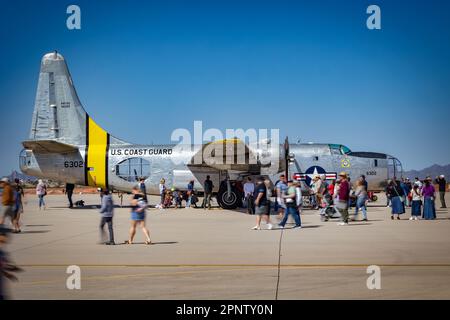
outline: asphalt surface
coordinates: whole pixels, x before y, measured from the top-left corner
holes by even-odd
[[[65,196],[50,195],[46,197],[48,210],[38,211],[36,196],[28,196],[22,221],[22,233],[12,236],[7,248],[12,259],[24,269],[17,282],[8,284],[8,291],[12,299],[275,299],[277,286],[280,239],[281,239],[280,279],[278,289],[278,299],[450,299],[450,209],[440,209],[437,202],[437,221],[408,221],[410,208],[400,221],[390,219],[390,208],[386,208],[384,197],[381,193],[380,200],[369,207],[369,222],[356,221],[345,227],[337,226],[337,221],[321,222],[317,211],[305,210],[302,215],[303,229],[294,229],[253,231],[255,217],[240,212],[218,209],[148,209],[147,224],[150,229],[153,245],[145,245],[142,233],[138,230],[135,245],[120,244],[128,237],[130,208],[115,208],[114,228],[117,246],[100,245],[98,226],[100,216],[96,207],[99,202],[99,195],[75,195],[74,200],[83,199],[87,207],[68,210]],[[67,268],[73,265],[79,266],[81,271],[81,290],[69,290],[66,285],[68,277]],[[381,289],[369,290],[367,286],[368,274],[366,268],[372,264],[380,267]],[[157,199],[152,197],[150,203],[156,203]],[[121,203],[115,195],[115,204]]]

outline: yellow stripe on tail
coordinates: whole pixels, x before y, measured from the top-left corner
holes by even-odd
[[[88,116],[87,145],[87,162],[86,166],[87,174],[87,185],[103,188],[108,188],[108,176],[107,178],[108,170],[108,162],[109,134],[99,126]]]

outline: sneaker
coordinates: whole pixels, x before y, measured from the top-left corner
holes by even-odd
[[[397,217],[397,220],[401,220],[401,218],[399,217]]]
[[[367,222],[369,220],[366,218],[361,221]]]
[[[284,229],[285,227],[281,225],[278,225],[279,230],[280,229]]]
[[[394,220],[394,216],[391,216],[391,220]]]
[[[254,230],[261,230],[261,227],[257,226],[255,226],[251,229]]]
[[[296,226],[295,225],[294,229],[302,229],[302,226],[300,225]]]
[[[269,223],[268,225],[267,223],[267,228],[268,230],[272,230],[273,229],[273,225]]]
[[[115,245],[115,242],[113,241],[111,242],[106,242],[105,245]]]
[[[409,220],[411,220],[411,221],[416,219],[414,217],[410,217]]]
[[[337,224],[339,225],[337,226],[346,226],[349,224],[346,222],[342,222]]]

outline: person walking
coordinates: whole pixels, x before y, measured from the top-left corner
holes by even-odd
[[[387,195],[389,198],[391,202],[391,220],[394,220],[394,215],[397,215],[397,220],[400,220],[400,215],[404,213],[405,213],[405,209],[403,201],[404,201],[402,197],[403,197],[404,193],[403,189],[401,188],[399,182],[395,180],[395,177],[394,180],[389,180],[388,182],[387,191]]]
[[[384,191],[385,191],[386,199],[386,207],[391,207],[391,195],[390,191],[391,191],[390,185],[389,185],[391,180],[389,180],[388,179],[387,184]]]
[[[357,181],[357,184],[355,192],[356,200],[355,212],[354,216],[356,220],[356,218],[360,209],[361,209],[363,217],[363,221],[367,221],[367,209],[366,205],[367,195],[367,191],[364,182],[365,181],[361,179]]]
[[[286,207],[285,213],[283,218],[281,222],[280,222],[278,226],[282,229],[285,228],[289,215],[290,215],[294,218],[295,224],[294,228],[301,228],[301,221],[299,213],[297,207],[296,197],[297,193],[296,192],[296,188],[292,180],[288,182],[288,187],[286,193],[283,197],[285,199]]]
[[[407,208],[410,205],[409,202],[408,196],[411,190],[408,185],[406,179],[404,179],[400,182],[400,186],[403,191],[403,195],[402,198],[403,202]]]
[[[19,228],[17,224],[15,212],[14,207],[15,209],[15,204],[14,191],[10,183],[9,179],[5,177],[0,180],[0,186],[3,190],[2,195],[2,213],[0,217],[0,227],[4,224],[7,218],[10,219],[11,223],[13,226],[13,232],[18,232]]]
[[[286,178],[284,174],[280,175],[279,180],[276,184],[275,186],[276,196],[276,206],[278,210],[278,218],[281,220],[284,216],[286,210],[286,206],[284,196],[286,193],[287,189]]]
[[[337,225],[344,226],[348,225],[349,216],[348,209],[350,190],[350,185],[348,181],[348,176],[346,172],[341,172],[339,175],[339,184],[337,194],[335,199],[336,200],[336,209],[340,212],[342,221]]]
[[[211,210],[211,199],[214,186],[212,181],[210,180],[210,176],[208,175],[207,174],[206,179],[204,182],[204,197],[202,205],[202,209],[203,207],[206,211],[206,207],[208,207],[208,210]]]
[[[73,203],[72,198],[75,186],[75,185],[71,183],[67,183],[66,186],[65,190],[69,201],[69,208],[73,208]]]
[[[303,202],[303,197],[301,187],[301,185],[299,181],[294,181],[293,186],[294,184],[296,195],[295,199],[298,212],[301,217]]]
[[[36,193],[39,199],[39,209],[40,211],[42,207],[44,211],[45,209],[46,211],[46,204],[44,200],[44,198],[47,194],[47,187],[45,183],[44,183],[42,179],[39,179],[36,188]]]
[[[415,183],[411,191],[412,198],[411,205],[411,215],[410,220],[419,220],[419,218],[421,214],[422,200],[422,196],[421,191],[418,185],[416,184]]]
[[[146,239],[144,244],[151,245],[150,233],[146,226],[146,210],[147,204],[144,199],[144,196],[140,192],[139,188],[135,186],[132,190],[132,195],[130,200],[131,208],[131,225],[129,233],[129,239],[125,241],[125,244],[133,244],[134,238],[136,233],[136,229],[138,225],[140,226],[144,235]]]
[[[261,227],[260,227],[262,216],[264,216],[265,221],[269,230],[272,229],[272,225],[270,222],[270,217],[267,211],[267,189],[263,178],[259,177],[257,180],[257,184],[254,190],[254,195],[251,197],[255,199],[254,203],[255,209],[254,211],[256,216],[256,225],[251,230],[261,230]]]
[[[447,185],[444,175],[440,175],[436,180],[436,185],[437,183],[439,187],[439,191],[441,206],[441,208],[446,208],[445,196]]]
[[[191,180],[188,184],[187,189],[187,193],[186,208],[190,208],[192,203],[194,192],[194,180]]]
[[[14,216],[15,216],[13,224],[13,225],[17,226],[16,227],[15,233],[19,233],[21,232],[20,225],[20,219],[24,209],[24,199],[25,195],[23,187],[21,185],[20,180],[16,178],[15,180],[14,191],[15,204],[14,209]]]
[[[248,177],[246,182],[243,187],[244,189],[244,195],[246,203],[247,209],[247,213],[251,215],[255,214],[254,207],[254,198],[255,186],[253,182],[252,181],[251,177]]]
[[[163,209],[164,208],[165,192],[166,191],[165,180],[163,177],[160,181],[159,186],[160,199],[160,203],[158,207],[161,209]]]
[[[273,190],[272,185],[270,179],[266,178],[264,179],[264,183],[266,187],[266,212],[270,220],[270,217],[272,201]]]
[[[407,178],[405,180],[405,184],[407,192],[406,197],[407,201],[407,205],[410,207],[412,204],[412,197],[411,193],[412,191],[413,185],[410,180],[411,179]]]
[[[435,203],[434,201],[435,197],[435,189],[432,183],[432,182],[431,178],[427,178],[425,181],[421,191],[424,200],[423,217],[426,220],[433,220],[436,218]]]
[[[100,228],[100,239],[101,243],[108,245],[115,245],[114,239],[113,224],[114,206],[113,202],[112,195],[110,194],[108,189],[104,189],[103,192],[102,202],[100,210],[101,215]],[[104,229],[105,224],[109,225],[108,226],[109,236],[109,241],[105,241],[106,235]]]
[[[328,192],[332,197],[334,194],[336,182],[336,180],[332,180],[330,184],[328,186]]]
[[[369,192],[368,187],[368,183],[366,179],[365,175],[361,175],[360,178],[361,182],[362,182],[366,192],[367,193]]]

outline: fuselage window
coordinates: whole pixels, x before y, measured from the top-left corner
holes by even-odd
[[[141,178],[147,179],[150,175],[150,162],[144,159],[140,158],[131,158],[126,160],[125,160],[120,163],[116,165],[116,169],[115,171],[117,176],[129,182],[137,182]]]
[[[378,167],[378,161],[376,158],[374,161],[374,166],[377,167]]]
[[[314,156],[313,159],[314,161],[318,161],[319,159],[319,157],[318,156]]]

